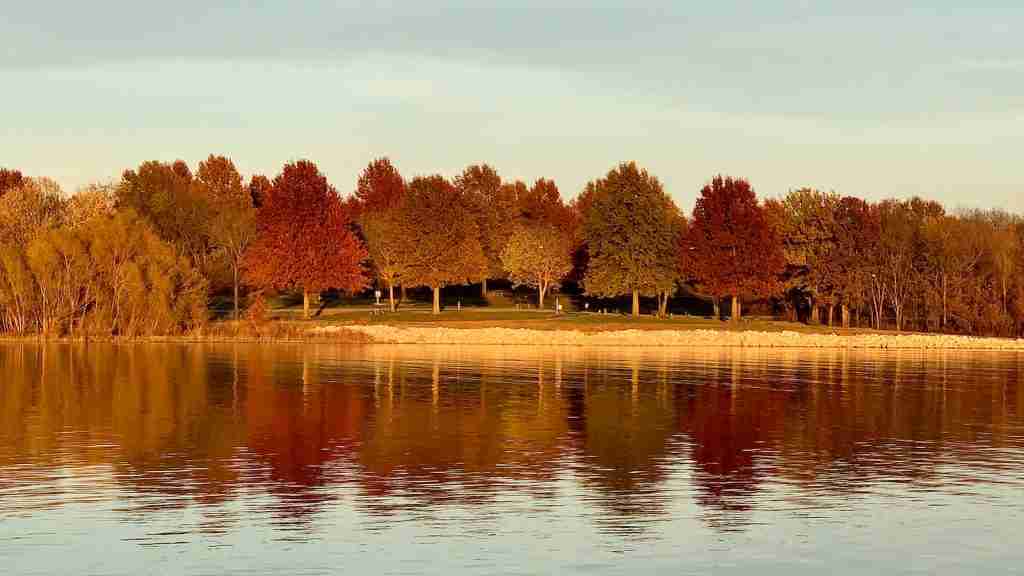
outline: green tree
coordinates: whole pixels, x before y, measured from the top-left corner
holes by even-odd
[[[587,245],[589,260],[583,283],[587,294],[610,297],[632,294],[632,314],[637,317],[640,313],[639,296],[654,296],[673,290],[678,277],[677,248],[680,218],[677,209],[657,179],[631,162],[620,164],[603,178],[592,183],[593,197],[584,219],[584,235]]]

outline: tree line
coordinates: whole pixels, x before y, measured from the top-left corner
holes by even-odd
[[[565,282],[576,286],[587,299],[628,297],[633,316],[652,298],[654,314],[668,315],[671,301],[705,302],[714,317],[741,318],[744,305],[809,323],[978,334],[1017,335],[1024,327],[1024,220],[1002,211],[948,211],[939,203],[918,198],[873,202],[812,189],[796,189],[782,197],[760,200],[746,179],[715,176],[702,189],[690,214],[683,214],[655,176],[631,162],[617,165],[566,204],[553,180],[505,181],[489,164],[472,165],[452,179],[435,174],[406,179],[387,158],[375,159],[361,172],[353,194],[342,195],[311,161],[289,162],[273,180],[259,174],[244,180],[230,159],[212,154],[192,171],[185,162],[146,162],[125,172],[119,182],[90,186],[66,196],[51,179],[25,177],[16,170],[0,169],[0,330],[11,333],[135,335],[179,333],[200,329],[207,321],[210,294],[230,291],[237,320],[243,293],[286,292],[302,294],[306,317],[316,296],[330,288],[356,294],[374,285],[385,290],[390,309],[396,309],[398,288],[429,287],[434,314],[441,312],[440,293],[446,286],[478,284],[486,295],[489,280],[499,279],[536,290],[538,307]]]

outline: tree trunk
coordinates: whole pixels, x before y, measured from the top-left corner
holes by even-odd
[[[819,324],[820,320],[818,307],[813,297],[808,297],[808,302],[810,307],[809,324]]]
[[[741,303],[740,299],[738,295],[732,295],[732,304],[731,317],[732,321],[736,322],[742,319],[742,314]]]
[[[233,302],[234,314],[234,319],[237,323],[239,319],[239,285],[238,262],[235,260],[233,267],[233,294],[234,298]]]
[[[719,320],[721,317],[720,305],[718,297],[712,297],[713,313],[714,319]]]
[[[394,313],[396,311],[396,307],[394,293],[394,288],[393,284],[389,281],[388,286],[389,306],[390,312]]]
[[[310,304],[311,296],[308,290],[303,289],[303,311],[305,320],[310,318]]]
[[[828,326],[833,328],[833,324],[834,304],[829,303],[827,310],[828,310],[827,314]]]
[[[632,294],[632,317],[640,317],[640,312],[639,295],[638,290],[633,289]]]
[[[407,299],[407,294],[406,287],[404,284],[400,286],[400,300],[399,298],[400,303],[404,303]]]
[[[488,294],[488,287],[487,280],[485,277],[482,281],[481,288],[481,297],[485,299],[487,298]]]
[[[663,291],[659,296],[659,308],[658,312],[660,317],[667,317],[667,305],[669,296],[667,291]]]
[[[1002,311],[1004,316],[1008,314],[1007,297],[1007,280],[1005,276],[1001,279],[1002,289]]]
[[[841,320],[843,328],[850,328],[850,311],[848,305],[845,303],[841,305]]]
[[[440,287],[436,285],[433,289],[433,314],[438,315],[440,314]]]
[[[544,304],[547,287],[543,282],[538,285],[538,309],[544,310]]]
[[[948,318],[948,303],[947,299],[948,287],[946,274],[942,276],[942,322],[941,331],[944,332],[947,330]]]

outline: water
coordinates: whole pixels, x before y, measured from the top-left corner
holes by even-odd
[[[4,574],[554,574],[821,574],[1014,573],[1024,564],[1024,548],[1017,543],[1024,509],[1024,356],[1011,354],[861,353],[835,351],[579,350],[225,345],[51,346],[0,344],[0,565]]]

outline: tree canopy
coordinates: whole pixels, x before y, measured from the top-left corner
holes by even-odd
[[[588,249],[589,260],[583,282],[587,293],[599,296],[614,296],[633,294],[632,314],[639,315],[639,295],[651,296],[673,290],[678,276],[676,261],[680,217],[678,210],[657,179],[631,162],[622,164],[608,172],[605,177],[592,183],[592,199],[583,220],[584,234]]]
[[[402,217],[407,265],[404,282],[412,286],[428,286],[434,290],[434,313],[440,313],[440,288],[448,285],[473,283],[482,280],[487,272],[487,262],[480,240],[480,233],[471,209],[471,205],[464,193],[440,175],[414,178],[409,185],[408,194],[402,208]]]
[[[545,296],[549,290],[558,288],[561,280],[572,270],[571,243],[567,233],[553,224],[541,222],[524,222],[516,226],[502,253],[502,262],[514,284],[529,286],[538,289],[538,308],[544,308]]]
[[[310,296],[330,288],[353,292],[367,286],[363,266],[368,253],[349,228],[349,218],[336,191],[312,162],[302,160],[287,165],[276,178],[256,217],[257,239],[245,256],[245,271],[248,279],[257,286],[282,290],[298,290],[303,293],[305,315],[309,315]]]
[[[773,294],[778,286],[778,279],[785,263],[779,239],[749,183],[745,180],[719,176],[703,188],[694,208],[687,234],[679,254],[684,261],[683,269],[715,297],[733,296],[734,318],[739,316],[739,297],[764,297]]]

